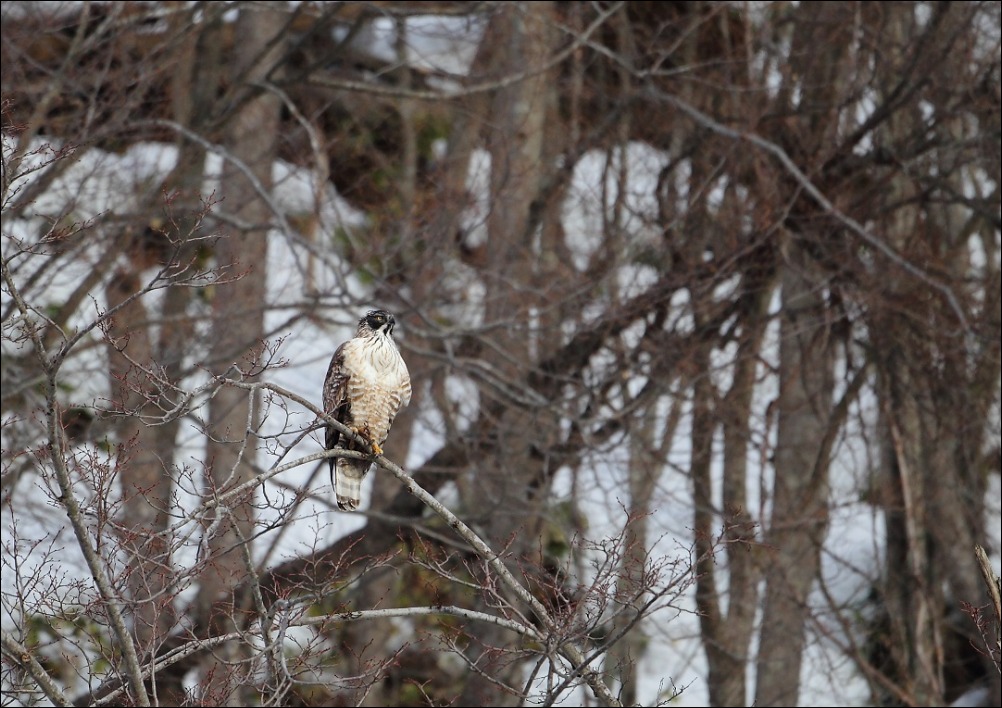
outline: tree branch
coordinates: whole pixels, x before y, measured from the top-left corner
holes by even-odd
[[[55,704],[61,706],[72,706],[73,704],[65,695],[30,651],[7,632],[3,631],[0,635],[0,644],[6,656],[29,673],[49,699]]]

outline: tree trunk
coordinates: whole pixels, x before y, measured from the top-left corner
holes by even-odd
[[[236,42],[232,78],[237,96],[244,100],[227,129],[225,145],[232,158],[225,161],[222,179],[223,207],[247,227],[241,230],[229,229],[216,248],[218,263],[241,275],[213,300],[212,371],[232,377],[253,378],[264,332],[268,224],[273,216],[249,179],[233,162],[239,159],[266,189],[271,187],[281,102],[276,96],[251,85],[266,78],[280,55],[282,43],[276,39],[284,24],[284,16],[270,4],[242,8],[236,22]],[[203,545],[207,553],[199,597],[199,608],[215,635],[237,630],[245,623],[239,598],[233,596],[233,589],[247,580],[249,570],[244,558],[254,530],[253,492],[215,511]],[[206,465],[207,495],[211,497],[253,478],[259,400],[242,389],[222,387],[211,400]],[[220,647],[203,667],[203,697],[220,705],[243,705],[247,699],[240,694],[249,669],[234,662],[242,655],[237,644]]]
[[[503,353],[503,357],[488,354],[500,378],[500,387],[481,386],[480,417],[501,414],[496,428],[505,454],[482,461],[475,473],[477,498],[463,500],[486,534],[514,558],[534,557],[539,509],[546,499],[545,489],[534,488],[545,474],[546,440],[556,434],[552,413],[531,403],[508,399],[504,386],[518,385],[520,370],[559,345],[559,331],[551,329],[550,303],[538,300],[529,286],[536,278],[540,255],[532,209],[541,191],[543,172],[540,168],[548,153],[544,140],[550,93],[546,73],[531,73],[525,79],[498,90],[494,97],[486,139],[491,158],[491,211],[487,221],[486,268],[481,272],[487,287],[485,320],[497,329],[489,335],[494,351]],[[486,40],[503,49],[495,66],[499,76],[513,75],[542,66],[551,47],[548,32],[554,11],[550,2],[503,4],[487,30],[497,34]],[[515,646],[511,634],[492,625],[477,633],[471,652],[484,672],[471,675],[458,702],[463,705],[515,705],[518,696],[504,693],[491,678],[521,690],[521,664],[506,653]],[[533,321],[529,314],[536,311],[538,329],[513,325]],[[489,597],[479,597],[480,603],[490,603]]]
[[[818,288],[804,243],[793,240],[788,246],[781,278],[783,303],[781,312],[778,417],[772,511],[765,539],[766,546],[764,607],[757,665],[756,706],[797,705],[806,623],[811,610],[807,598],[820,567],[820,553],[828,527],[828,458],[822,458],[832,405],[833,359],[825,313],[825,301]]]
[[[735,360],[733,381],[716,416],[711,414],[708,386],[697,384],[697,423],[694,427],[694,447],[696,431],[701,430],[698,442],[709,450],[714,436],[705,430],[716,417],[723,428],[722,537],[726,540],[727,574],[726,592],[717,585],[716,561],[711,543],[717,530],[712,526],[714,516],[706,511],[695,516],[699,552],[696,597],[700,614],[702,642],[707,656],[709,704],[713,706],[743,706],[747,704],[746,670],[758,603],[760,573],[754,562],[758,552],[753,517],[747,503],[749,442],[751,438],[752,398],[763,335],[768,321],[767,309],[774,288],[750,278],[744,290],[753,294],[742,331],[748,333],[742,338]],[[710,508],[712,497],[708,455],[693,467],[695,501]],[[724,594],[728,599],[726,611],[721,607]]]
[[[140,656],[153,654],[174,623],[170,547],[161,532],[166,528],[172,503],[172,469],[174,440],[164,441],[161,437],[170,432],[144,423],[140,415],[155,415],[160,412],[151,401],[152,383],[139,367],[157,368],[148,327],[149,313],[140,299],[134,299],[120,310],[108,331],[110,378],[113,407],[127,414],[115,416],[117,458],[116,471],[121,484],[123,501],[122,544],[129,554],[128,584],[130,597],[135,606],[133,613],[133,630]],[[139,277],[123,268],[117,271],[106,289],[108,307],[117,306],[141,289]]]

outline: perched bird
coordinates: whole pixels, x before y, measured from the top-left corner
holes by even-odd
[[[399,410],[410,402],[411,384],[408,369],[392,337],[395,321],[393,315],[384,310],[371,310],[359,320],[355,336],[338,347],[331,360],[323,389],[324,412],[356,432],[369,442],[373,453],[379,455],[392,423]],[[371,459],[330,458],[331,477],[338,506],[343,510],[354,510],[359,506],[361,482],[371,466]],[[357,450],[362,447],[353,440],[348,439],[332,426],[327,426],[325,449],[336,449]]]

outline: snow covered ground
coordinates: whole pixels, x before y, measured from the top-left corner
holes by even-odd
[[[355,298],[365,299],[366,285],[338,271],[334,260],[310,268],[303,244],[275,230],[269,245],[269,300],[276,306],[268,312],[267,325],[283,342],[278,354],[294,364],[272,372],[272,381],[319,404],[320,388],[333,349],[352,333],[359,311],[330,311],[331,324],[302,318],[282,328],[302,299],[308,269],[321,291],[349,290]],[[156,184],[171,168],[177,155],[172,146],[137,143],[120,155],[90,150],[38,200],[29,219],[3,224],[3,249],[5,258],[18,238],[32,244],[45,229],[47,216],[60,213],[65,204],[74,202],[73,219],[83,222],[110,212],[128,212],[138,184]],[[857,498],[867,461],[855,424],[872,415],[873,401],[864,398],[838,448],[832,470],[832,518],[822,566],[827,588],[837,602],[863,605],[870,579],[879,572],[884,545],[882,515]],[[691,592],[684,611],[643,625],[651,643],[640,664],[640,700],[649,705],[671,685],[688,687],[674,705],[699,707],[707,703],[706,669]],[[801,706],[864,705],[868,698],[867,686],[835,644],[844,630],[825,611],[827,604],[819,590],[810,600],[819,610],[819,624],[810,628],[802,677]],[[39,540],[43,544],[22,557],[19,573],[29,577],[39,572],[35,565],[56,543],[59,573],[81,576],[87,572],[64,519],[30,479],[18,487],[25,513],[12,516],[4,509],[1,543],[6,554],[15,536],[23,543]],[[665,471],[659,483],[651,525],[654,553],[676,558],[692,544],[691,491],[682,471],[689,466],[688,419],[684,419],[671,454],[672,468]],[[575,265],[582,269],[602,238],[601,194],[610,192],[604,155],[596,152],[581,159],[563,214]],[[323,232],[360,225],[365,219],[328,186],[318,193],[315,176],[288,163],[274,165],[275,201],[288,213],[318,213]],[[409,37],[415,63],[449,73],[463,74],[475,50],[477,27],[470,26],[465,34],[439,24],[448,18],[414,20]],[[291,524],[271,558],[276,562],[330,541],[364,524],[364,516],[334,513],[328,506],[307,500],[299,514],[306,522]],[[592,461],[590,495],[582,501],[593,538],[618,534],[623,518],[619,507],[609,508],[615,474],[622,474],[625,451],[614,450]],[[621,158],[627,160],[630,223],[623,225],[644,240],[644,215],[657,213],[650,194],[667,157],[646,146],[633,143]],[[89,403],[108,397],[100,347],[70,361],[65,376],[76,385],[67,402]],[[99,243],[82,258],[60,271],[58,280],[47,283],[43,298],[56,303],[90,271]],[[421,418],[405,466],[416,468],[439,447],[441,436],[433,419]],[[761,518],[768,518],[768,499],[760,496],[771,470],[750,452],[751,480],[763,479],[748,488],[750,508]],[[993,474],[988,498],[994,549],[1002,546],[999,477]],[[377,23],[365,40],[374,52],[393,52],[393,24]],[[7,601],[15,588],[15,575],[5,571],[1,582],[4,599],[0,621],[6,629],[18,620],[18,609]],[[292,404],[287,418],[277,415],[268,420],[273,431],[308,425],[314,416]],[[775,380],[766,377],[756,391],[755,414],[764,417],[766,404],[775,396]],[[295,486],[310,484],[313,464],[284,473],[281,482]],[[452,390],[472,412],[476,405],[475,391],[467,381],[455,380]],[[181,461],[200,458],[200,436],[193,433],[182,439]],[[621,287],[637,287],[655,275],[641,267],[622,274]],[[206,194],[218,190],[219,157],[211,154],[206,167]],[[81,326],[105,305],[99,291],[71,326]],[[484,154],[480,154],[470,185],[486,190]],[[321,450],[317,434],[300,443],[292,455],[306,455]],[[377,472],[366,477],[362,500],[368,500],[372,483],[392,483]],[[316,495],[331,494],[325,473],[312,481]],[[4,331],[3,355],[18,352]],[[194,546],[178,557],[180,563],[193,561]],[[470,282],[471,302],[476,303],[477,284]],[[748,678],[753,687],[755,665],[749,661]]]

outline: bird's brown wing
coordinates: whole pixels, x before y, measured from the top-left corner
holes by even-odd
[[[323,404],[325,414],[345,424],[350,424],[350,403],[348,393],[348,381],[350,377],[344,366],[344,356],[345,344],[341,344],[335,352],[331,360],[323,388]],[[327,426],[325,440],[325,449],[330,450],[337,446],[341,433],[332,426]],[[335,457],[329,459],[332,476],[334,469]]]

